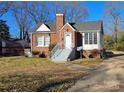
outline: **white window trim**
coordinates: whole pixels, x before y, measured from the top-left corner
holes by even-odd
[[[49,45],[47,45],[46,44],[46,37],[48,37],[49,39],[49,44],[50,44],[50,36],[45,36],[44,41],[44,45],[45,47],[49,47]]]
[[[97,32],[85,32],[84,35],[85,36],[85,33],[88,33],[88,44],[85,44],[85,40],[84,40],[84,43],[85,45],[97,45],[98,44],[98,33]],[[89,44],[89,33],[92,33],[92,44]],[[94,34],[93,33],[96,33],[97,34],[97,44],[94,43]],[[84,39],[85,39],[85,38]]]
[[[43,45],[38,45],[38,40],[37,43],[36,47],[49,47],[49,45],[45,45],[45,41],[45,37],[49,37],[47,36],[39,36],[36,38],[41,37],[43,37],[44,38],[43,41],[44,42]],[[50,41],[49,39],[49,43],[50,45]],[[50,40],[50,35],[49,38]]]
[[[84,39],[84,44],[87,45],[89,44],[89,34],[87,33],[87,38],[87,42],[88,44],[85,43],[85,38]],[[84,36],[86,36],[85,34],[86,34],[85,32],[84,34]]]
[[[44,36],[38,36],[37,39],[36,43],[37,41],[37,45],[35,46],[40,47],[44,46],[44,42],[43,45],[38,45],[38,38],[41,37],[43,38],[43,42],[44,40]]]
[[[96,31],[96,44],[95,43],[95,38],[94,40],[95,35],[94,33],[93,38],[94,42],[93,40],[94,44],[95,45],[99,44],[98,43],[98,33]]]

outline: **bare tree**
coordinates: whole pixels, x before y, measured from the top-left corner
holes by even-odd
[[[33,21],[37,24],[40,22],[44,22],[48,21],[49,9],[48,4],[49,6],[48,2],[38,1],[36,2],[30,2],[30,3],[27,10],[29,14]]]
[[[124,9],[123,5],[124,3],[122,2],[106,2],[105,9],[105,16],[107,20],[106,23],[107,21],[110,25],[111,24],[113,31],[115,42],[117,42],[117,37],[118,39],[117,34],[118,30],[121,25],[122,21],[122,10]],[[108,21],[109,19],[109,23]]]
[[[73,2],[67,1],[65,2],[54,2],[54,9],[55,13],[64,13],[65,15],[66,22],[77,22],[82,21],[87,18],[88,14],[88,11],[87,6],[86,8],[83,4],[79,4],[83,2],[71,1]]]
[[[25,40],[28,36],[29,38],[28,33],[30,31],[31,27],[31,23],[32,23],[28,14],[27,10],[28,2],[14,2],[13,4],[13,8],[11,9],[14,17],[17,23],[18,27],[20,31],[20,39],[24,39]]]
[[[12,2],[10,2],[0,1],[0,17],[7,12],[10,8],[12,4]]]
[[[37,26],[35,25],[39,23],[40,22],[45,22],[49,21],[54,20],[53,16],[55,17],[54,15],[58,12],[65,13],[66,15],[65,14],[66,21],[71,22],[78,22],[83,20],[88,16],[88,12],[86,7],[85,7],[81,4],[78,3],[80,2],[47,2],[39,1],[37,2],[13,2],[13,7],[11,8],[12,12],[13,15],[16,20],[18,26],[20,31],[20,39],[25,39],[26,35],[30,30],[32,27],[33,26]],[[53,10],[54,8],[54,12]]]

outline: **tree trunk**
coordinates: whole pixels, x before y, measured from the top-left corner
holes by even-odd
[[[116,44],[118,42],[117,31],[117,27],[115,26],[114,34],[115,42]]]

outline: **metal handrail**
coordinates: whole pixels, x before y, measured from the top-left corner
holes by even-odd
[[[55,47],[54,47],[50,53],[50,58],[54,55],[57,50],[61,48],[60,47],[59,42],[58,45],[57,43]]]

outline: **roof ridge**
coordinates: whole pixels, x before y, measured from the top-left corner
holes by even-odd
[[[97,22],[104,22],[101,20],[96,20],[92,21],[88,21],[78,22],[74,24],[82,23],[86,23]]]

